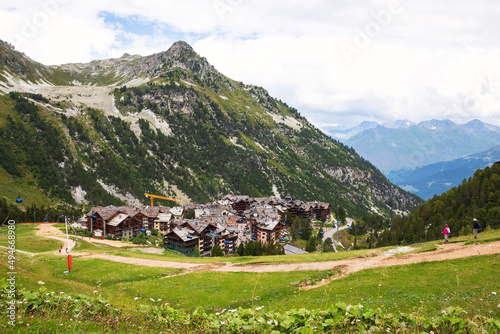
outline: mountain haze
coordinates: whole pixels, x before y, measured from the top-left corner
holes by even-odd
[[[350,130],[353,135],[347,138],[336,137],[347,145],[352,147],[362,156],[371,162],[387,175],[387,172],[405,169],[413,169],[443,161],[448,161],[487,150],[500,144],[500,128],[477,120],[471,121],[465,124],[457,124],[449,120],[430,120],[415,124],[408,121],[399,121],[373,126],[367,129],[357,127]]]
[[[464,179],[467,179],[473,176],[476,170],[485,168],[500,160],[500,146],[496,146],[486,151],[452,160],[435,163],[412,170],[406,170],[392,171],[387,173],[387,177],[396,184],[407,190],[415,193],[425,200],[431,198],[435,195],[439,195],[447,191],[453,187],[460,185]]]
[[[14,50],[8,43],[0,42],[0,100],[1,162],[0,177],[0,194],[11,199],[20,186],[32,196],[72,204],[83,203],[95,205],[148,203],[142,194],[146,191],[197,203],[215,200],[228,193],[245,194],[253,197],[290,194],[295,198],[308,201],[319,200],[342,206],[353,216],[372,212],[389,213],[407,211],[422,201],[418,198],[391,184],[381,172],[351,149],[325,135],[312,125],[293,108],[271,97],[265,89],[232,80],[220,73],[186,43],[178,41],[166,51],[145,57],[126,54],[118,59],[97,60],[86,64],[43,65]]]

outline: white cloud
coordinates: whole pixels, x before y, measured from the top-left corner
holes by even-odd
[[[214,0],[210,1],[192,0],[182,1],[138,0],[117,1],[23,0],[14,4],[0,4],[0,38],[8,41],[32,58],[46,64],[57,64],[69,62],[85,62],[98,58],[119,57],[125,52],[146,55],[166,50],[178,39],[185,40],[218,69],[231,78],[265,87],[273,95],[292,105],[317,124],[358,122],[362,120],[382,120],[407,119],[414,121],[432,118],[450,118],[461,122],[477,118],[500,125],[499,105],[500,95],[500,48],[496,45],[500,37],[500,8],[494,0],[470,1],[461,0],[423,1],[401,0],[329,1],[316,0],[310,1]],[[137,30],[137,23],[150,28],[146,34]],[[345,45],[353,46],[355,51],[346,57]]]

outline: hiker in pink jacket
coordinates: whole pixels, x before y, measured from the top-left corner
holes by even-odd
[[[450,233],[450,229],[447,224],[446,224],[444,229],[442,233],[444,234],[445,242],[446,244],[448,241],[448,236]]]

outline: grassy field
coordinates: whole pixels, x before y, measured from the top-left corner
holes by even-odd
[[[36,236],[37,224],[16,224],[15,227],[16,245],[16,249],[23,251],[34,253],[40,253],[52,251],[56,251],[59,247],[61,243],[60,241],[54,240],[48,238],[44,238]],[[7,226],[0,227],[0,246],[8,247],[8,233]]]
[[[192,310],[198,307],[215,312],[227,309],[254,307],[276,310],[287,310],[293,308],[324,309],[338,302],[375,308],[379,307],[390,312],[417,312],[429,316],[435,315],[448,306],[459,306],[470,312],[500,318],[499,298],[500,284],[498,277],[500,270],[500,255],[485,256],[438,262],[431,262],[375,269],[364,270],[336,280],[322,287],[305,291],[300,289],[295,282],[316,281],[328,276],[332,273],[317,271],[274,273],[237,273],[199,272],[177,275],[182,271],[175,269],[145,267],[83,257],[73,256],[73,269],[69,275],[63,273],[67,268],[66,257],[55,256],[49,251],[58,248],[59,242],[34,236],[36,225],[19,225],[16,230],[17,248],[36,253],[48,252],[34,256],[17,254],[17,287],[37,290],[41,282],[50,291],[72,295],[83,293],[104,298],[114,305],[127,311],[167,304],[181,309]],[[292,263],[316,260],[322,261],[370,255],[367,250],[351,252],[320,254],[307,254],[288,257],[281,256],[256,258],[250,257],[239,257],[208,259],[194,259],[173,255],[159,255],[143,253],[137,250],[126,250],[79,240],[78,251],[111,253],[124,256],[183,261],[234,261],[242,263],[263,262],[283,262]],[[416,252],[432,250],[443,241],[414,245]],[[480,242],[498,239],[498,231],[480,234]],[[2,271],[7,272],[7,249],[0,249]],[[455,242],[467,241],[467,237],[455,238]]]
[[[261,307],[265,309],[286,311],[293,308],[324,309],[339,302],[375,309],[379,307],[388,312],[418,313],[427,316],[433,316],[450,306],[458,306],[473,314],[479,314],[500,319],[500,281],[497,276],[500,271],[500,255],[482,256],[438,262],[430,262],[364,270],[333,281],[321,287],[309,290],[301,290],[297,283],[320,280],[331,275],[332,271],[304,271],[265,273],[244,273],[198,272],[181,274],[183,270],[166,268],[156,268],[125,264],[74,255],[72,274],[63,274],[67,269],[67,257],[54,255],[52,251],[58,248],[60,242],[35,236],[37,225],[31,224],[16,225],[16,245],[18,249],[38,254],[34,256],[18,253],[16,259],[17,272],[16,283],[18,289],[36,290],[43,284],[50,291],[67,295],[85,294],[103,298],[128,313],[165,304],[181,309],[191,311],[199,307],[209,312],[220,312],[225,309]],[[168,252],[164,255],[148,254],[136,249],[118,249],[114,247],[79,240],[77,251],[88,253],[98,252],[131,257],[191,262],[290,263],[321,261],[370,256],[383,250],[362,250],[349,252],[318,254],[305,254],[290,256],[208,258],[200,259],[188,258]],[[499,239],[500,231],[492,231],[480,234],[476,241],[467,236],[454,239],[450,242],[490,242]],[[413,245],[414,252],[434,251],[443,240]],[[0,267],[3,272],[8,272],[7,249],[0,249]],[[7,245],[5,227],[0,230],[0,245]]]
[[[372,308],[380,307],[391,312],[418,312],[430,316],[449,306],[459,306],[468,311],[500,318],[500,299],[495,293],[500,293],[498,274],[500,267],[500,255],[485,256],[438,262],[431,262],[361,271],[334,281],[322,287],[306,291],[300,289],[293,283],[325,277],[328,272],[239,273],[199,272],[176,276],[180,270],[130,265],[95,259],[73,258],[73,271],[68,275],[62,273],[67,269],[66,258],[45,254],[35,258],[25,255],[18,255],[18,288],[37,289],[41,280],[49,291],[71,295],[82,293],[101,296],[114,305],[130,311],[139,308],[167,303],[181,309],[192,310],[198,307],[215,312],[227,309],[263,306],[267,309],[286,310],[293,308],[323,309],[340,301],[352,305],[360,304]],[[2,269],[6,273],[6,250],[1,249]]]

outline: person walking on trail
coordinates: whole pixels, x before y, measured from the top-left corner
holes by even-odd
[[[447,243],[448,241],[448,236],[451,232],[450,229],[447,224],[446,224],[444,229],[442,233],[444,234],[445,241],[443,242]]]
[[[474,237],[474,239],[477,239],[477,235],[478,231],[481,227],[480,223],[478,222],[476,218],[474,218],[473,221],[473,230],[472,230]]]

